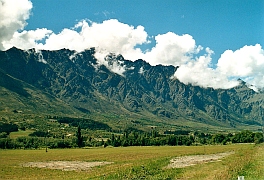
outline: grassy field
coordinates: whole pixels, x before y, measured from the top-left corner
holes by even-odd
[[[213,146],[202,146],[178,147],[174,146],[150,147],[134,147],[102,148],[80,149],[50,149],[47,153],[43,150],[0,150],[0,179],[89,179],[197,179],[237,179],[237,175],[245,176],[245,180],[252,179],[264,179],[264,144],[259,145],[247,144],[235,144],[237,145]],[[95,167],[86,171],[66,171],[42,168],[24,167],[21,164],[29,162],[46,162],[48,161],[81,161],[90,162],[101,161],[114,162],[111,164]],[[170,160],[178,156],[205,154],[210,154],[233,151],[234,153],[225,158],[220,161],[205,163],[178,169],[169,169],[163,168],[168,165]]]
[[[13,139],[15,139],[19,137],[23,137],[27,136],[35,131],[31,130],[28,130],[24,131],[20,130],[16,132],[11,132],[10,134],[10,138]]]

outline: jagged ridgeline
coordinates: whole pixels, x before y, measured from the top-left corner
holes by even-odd
[[[239,86],[228,90],[207,88],[202,88],[197,86],[187,85],[172,77],[178,67],[163,65],[152,66],[143,60],[132,61],[126,60],[120,55],[109,54],[106,58],[106,62],[101,62],[96,59],[94,55],[96,53],[94,48],[79,53],[65,49],[54,51],[37,51],[33,49],[25,51],[16,48],[12,48],[6,51],[0,51],[0,112],[3,113],[13,112],[15,110],[25,113],[29,113],[58,115],[65,114],[73,116],[99,115],[101,114],[116,115],[120,117],[129,117],[140,124],[161,124],[171,126],[177,125],[188,126],[207,126],[229,128],[252,128],[256,129],[261,128],[264,112],[264,96],[263,92],[256,92],[248,88],[245,83],[241,81]],[[117,121],[123,121],[121,118]]]

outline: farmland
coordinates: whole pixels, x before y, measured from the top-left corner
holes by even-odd
[[[245,176],[245,179],[260,179],[264,177],[264,144],[257,145],[251,144],[232,144],[230,145],[186,146],[153,146],[147,147],[143,146],[123,147],[92,148],[72,149],[50,149],[46,153],[44,149],[32,150],[0,150],[0,179],[236,179],[238,175]],[[218,153],[227,153],[229,155],[215,161],[205,161],[202,163],[197,163],[193,166],[189,166],[182,168],[167,168],[173,158],[194,155],[210,155]],[[45,164],[42,168],[34,167],[27,167],[26,163],[37,163],[64,162],[73,163],[88,163],[105,162],[100,165],[85,169],[74,169],[70,170],[56,169],[45,168]]]

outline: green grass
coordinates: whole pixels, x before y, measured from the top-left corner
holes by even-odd
[[[241,172],[245,177],[245,179],[250,180],[260,179],[264,179],[264,146],[262,145],[261,147],[261,145],[254,148],[254,153],[252,153],[248,162],[241,171]]]
[[[80,149],[50,149],[47,153],[43,150],[0,150],[0,179],[87,179],[178,179],[230,179],[237,177],[238,174],[248,177],[263,177],[263,153],[264,145],[257,146],[250,144],[236,144],[238,145],[214,146],[201,146],[179,147],[164,146],[160,147],[134,147],[102,148]],[[35,162],[58,161],[56,160],[79,161],[102,161],[115,162],[112,164],[93,168],[87,171],[66,171],[46,169],[22,167],[21,164],[28,162]],[[222,152],[235,151],[235,154],[229,156],[221,161],[208,163],[180,169],[164,169],[172,158],[179,156],[195,154],[209,154]],[[237,162],[241,159],[241,163]],[[260,166],[260,168],[255,168]]]
[[[11,132],[10,134],[10,138],[13,139],[15,139],[19,137],[23,137],[27,136],[35,131],[31,130],[28,130],[24,131],[20,130],[16,132]]]

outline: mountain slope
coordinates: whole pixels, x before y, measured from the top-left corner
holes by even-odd
[[[69,105],[55,97],[36,88],[29,84],[15,78],[0,71],[0,112],[13,112],[13,111],[26,113],[41,114],[59,114],[57,115],[64,114],[76,114],[80,113],[73,108]]]
[[[46,97],[41,99],[49,99],[50,102],[44,102],[51,106],[60,106],[64,108],[57,108],[53,111],[48,108],[42,111],[51,114],[62,113],[66,109],[71,109],[72,113],[76,113],[81,115],[90,114],[106,113],[124,115],[132,114],[142,118],[146,118],[155,121],[163,120],[163,123],[174,124],[181,124],[190,122],[221,127],[229,127],[234,128],[248,126],[260,126],[262,122],[263,112],[264,97],[263,93],[257,93],[250,89],[241,81],[239,86],[228,90],[205,88],[189,85],[185,85],[172,77],[178,67],[160,65],[152,66],[142,60],[138,60],[134,62],[126,60],[120,55],[109,54],[106,58],[106,63],[102,64],[94,58],[95,50],[93,48],[80,53],[64,49],[57,51],[36,51],[33,49],[27,51],[23,51],[12,47],[9,51],[0,52],[1,94],[8,90],[15,94],[11,97],[7,96],[3,98],[6,102],[13,97],[25,98],[29,104],[35,103],[34,107],[41,111],[42,107],[37,96],[32,96],[31,93],[39,93]],[[5,109],[18,109],[7,103]],[[61,106],[60,102],[64,102],[70,106],[65,107]]]

